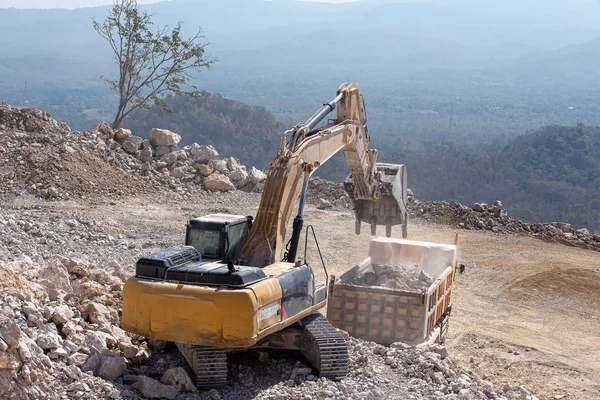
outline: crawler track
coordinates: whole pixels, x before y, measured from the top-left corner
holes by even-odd
[[[310,360],[313,365],[318,371],[320,377],[325,377],[334,380],[338,380],[344,378],[348,371],[348,362],[349,362],[347,345],[345,339],[330,323],[321,313],[315,313],[301,320],[302,325],[315,340],[318,347],[319,360]]]
[[[227,384],[227,373],[228,369],[227,362],[227,357],[225,349],[210,347],[206,347],[181,343],[177,343],[177,347],[186,359],[196,377],[196,386],[200,389],[208,389],[222,387]]]

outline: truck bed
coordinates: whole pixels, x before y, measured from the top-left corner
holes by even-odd
[[[372,240],[368,257],[338,278],[332,277],[329,286],[329,295],[327,313],[329,319],[334,326],[347,332],[353,336],[386,345],[396,342],[403,342],[414,346],[437,335],[440,340],[447,329],[447,319],[451,309],[452,289],[456,259],[456,246],[397,239],[378,238]],[[417,263],[424,272],[435,278],[431,285],[419,291],[410,291],[374,286],[357,285],[353,283],[358,275],[373,264],[400,264],[403,263]]]

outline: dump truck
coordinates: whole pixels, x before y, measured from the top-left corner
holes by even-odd
[[[413,346],[428,341],[443,341],[448,330],[448,324],[452,306],[452,292],[456,267],[456,244],[443,244],[392,238],[376,238],[371,240],[368,256],[354,267],[338,277],[331,277],[328,287],[328,297],[327,316],[333,326],[348,332],[351,336],[387,345],[397,342],[402,342]],[[410,289],[405,288],[399,289],[381,279],[381,275],[388,277],[390,269],[403,267],[414,270],[424,279],[409,277],[416,284]],[[376,272],[378,265],[383,271],[379,277]],[[402,278],[403,269],[397,275]],[[401,284],[405,287],[405,282],[401,280]]]

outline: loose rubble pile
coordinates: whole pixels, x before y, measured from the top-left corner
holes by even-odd
[[[419,292],[429,287],[433,282],[433,278],[428,275],[416,265],[401,265],[373,264],[359,273],[352,283],[356,285],[369,286],[377,286],[408,291],[415,291]]]
[[[352,203],[347,193],[344,189],[342,184],[339,184],[318,178],[314,178],[309,181],[307,193],[307,199],[310,203],[316,205],[317,209],[328,210],[335,210],[337,211],[351,209],[352,207]]]
[[[422,202],[415,199],[411,192],[409,203],[412,216],[417,216],[433,222],[446,224],[464,229],[486,230],[497,233],[511,233],[532,235],[546,240],[550,240],[569,245],[600,251],[600,235],[590,233],[586,228],[576,229],[569,224],[559,222],[543,223],[530,223],[510,218],[506,209],[504,209],[501,201],[496,201],[493,206],[489,206],[485,203],[474,203],[471,207],[465,206],[453,201],[436,201]]]
[[[350,366],[348,376],[338,383],[310,375],[311,370],[297,367],[289,371],[289,379],[259,393],[255,398],[276,400],[291,399],[453,399],[459,400],[476,399],[537,399],[523,386],[504,385],[498,388],[483,380],[472,371],[461,368],[451,361],[443,345],[424,345],[414,348],[402,343],[395,343],[388,347],[350,337],[346,334],[350,352]]]
[[[454,201],[421,201],[416,199],[412,190],[408,189],[408,209],[412,218],[419,217],[432,222],[449,225],[460,229],[477,230],[486,230],[497,233],[508,234],[520,234],[531,235],[546,240],[558,242],[567,245],[600,251],[600,234],[594,234],[585,228],[577,229],[566,223],[559,222],[541,223],[530,223],[511,218],[499,199],[490,206],[485,203],[475,203],[470,207],[466,206]],[[340,210],[352,208],[351,201],[341,184],[316,178],[309,183],[308,200],[321,209]]]
[[[164,362],[164,358],[159,356],[166,343],[128,334],[120,328],[119,319],[123,282],[129,275],[120,267],[101,268],[78,260],[57,256],[45,265],[37,264],[25,256],[21,260],[0,266],[0,271],[5,278],[0,284],[0,399],[37,399],[84,398],[88,399],[151,398],[185,398],[185,394],[198,392],[187,373],[176,361],[163,368],[146,366],[152,353]]]
[[[178,148],[181,138],[178,134],[162,129],[151,129],[148,140],[132,135],[130,130],[121,128],[114,131],[105,121],[91,132],[71,131],[66,124],[54,121],[47,113],[31,108],[19,108],[0,103],[0,158],[4,165],[0,170],[0,195],[19,195],[26,192],[51,200],[58,199],[84,198],[98,195],[115,197],[157,190],[166,186],[185,197],[200,186],[212,191],[227,191],[241,189],[248,191],[260,191],[267,175],[253,167],[246,169],[239,160],[232,157],[220,160],[215,147],[195,144]]]
[[[111,382],[121,376],[130,363],[142,363],[149,358],[148,344],[141,338],[129,336],[119,327],[118,311],[120,307],[122,286],[127,274],[120,268],[95,268],[83,262],[58,256],[46,264],[37,264],[24,255],[21,260],[5,264],[0,267],[3,279],[0,285],[0,398],[13,399],[36,399],[69,397],[82,398],[89,392],[92,398],[120,398],[119,385]]]
[[[348,377],[339,382],[316,378],[312,369],[280,352],[253,357],[252,353],[232,355],[231,384],[222,389],[198,393],[176,348],[163,342],[151,340],[124,332],[118,325],[123,283],[128,274],[119,266],[99,267],[79,260],[56,256],[45,264],[39,264],[24,256],[21,260],[3,264],[0,269],[3,279],[0,283],[0,399],[57,399],[61,398],[116,399],[164,398],[169,399],[246,399],[251,394],[258,399],[377,399],[381,398],[436,399],[536,399],[523,386],[494,387],[471,371],[465,370],[454,364],[442,346],[412,348],[401,343],[386,347],[345,336],[348,342],[351,362]]]
[[[120,265],[132,265],[141,255],[155,251],[163,247],[169,247],[175,245],[180,238],[160,238],[154,233],[141,237],[113,233],[103,224],[82,214],[74,213],[66,218],[63,214],[43,203],[39,205],[14,207],[6,207],[0,215],[0,261],[14,261],[20,259],[22,255],[27,255],[36,263],[42,263],[52,258],[56,254],[62,254],[69,257],[84,257],[87,261],[106,264],[112,267]]]

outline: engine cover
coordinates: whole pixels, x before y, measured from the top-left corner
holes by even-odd
[[[233,271],[229,271],[227,264],[211,261],[202,261],[199,253],[193,247],[187,246],[180,248],[171,248],[157,252],[149,256],[140,258],[136,264],[136,276],[142,278],[150,278],[155,280],[172,281],[195,285],[244,287],[266,278],[266,274],[259,268],[247,266],[234,266]]]

